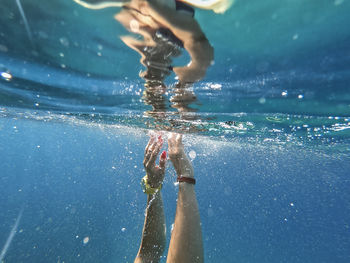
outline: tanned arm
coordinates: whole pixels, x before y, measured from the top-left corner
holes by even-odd
[[[135,260],[135,263],[158,263],[165,249],[166,239],[166,231],[165,220],[161,190],[160,190],[153,194],[148,194],[147,199],[147,204],[146,213],[142,236],[141,243],[138,253]],[[152,136],[146,148],[145,152],[144,165],[148,178],[148,182],[151,187],[157,189],[162,183],[164,178],[166,158],[166,153],[164,152],[160,156],[159,166],[156,166],[155,161],[163,143],[162,139],[159,135],[158,139],[154,136]]]
[[[180,182],[174,227],[172,234],[167,259],[167,263],[200,263],[204,262],[204,254],[199,212],[194,185],[186,182]],[[194,174],[192,165],[184,152],[181,135],[176,135],[172,134],[169,138],[168,142],[169,146],[169,156],[175,168],[177,175],[189,178],[194,178]]]

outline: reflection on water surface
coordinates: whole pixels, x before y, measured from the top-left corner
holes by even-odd
[[[91,121],[103,123],[117,123],[154,129],[183,130],[228,138],[246,136],[250,139],[276,139],[283,142],[339,142],[349,138],[349,103],[348,88],[349,74],[348,31],[346,25],[346,10],[350,9],[347,2],[323,2],[318,4],[295,1],[282,6],[275,0],[263,2],[255,1],[245,3],[238,1],[225,13],[220,15],[196,9],[192,19],[193,10],[185,9],[180,12],[189,21],[166,15],[145,7],[140,12],[138,4],[128,4],[121,8],[117,7],[92,10],[71,1],[34,2],[30,1],[8,1],[3,4],[0,18],[1,30],[0,38],[1,104],[8,111],[39,111],[41,115],[50,112],[73,115]],[[87,1],[91,5],[100,4],[100,1]],[[188,26],[190,30],[182,32]]]

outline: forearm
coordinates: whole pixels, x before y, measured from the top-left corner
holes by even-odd
[[[154,195],[148,195],[146,213],[141,243],[139,251],[134,263],[149,262],[158,262],[163,253],[165,248],[166,238],[165,234],[166,230],[162,196],[160,192],[159,192]]]
[[[213,61],[214,59],[214,50],[212,46],[210,44],[207,38],[203,37],[205,38],[196,39],[192,41],[188,41],[184,43],[184,48],[187,50],[191,57],[191,63],[193,67],[199,68],[204,71],[208,68]]]
[[[202,236],[200,222],[200,217],[194,187],[194,185],[183,182],[179,184],[179,189],[177,206],[174,227],[171,238],[167,263],[175,263],[179,262],[184,263],[197,263],[204,262]]]

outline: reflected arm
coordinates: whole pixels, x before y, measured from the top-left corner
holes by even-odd
[[[174,68],[174,72],[178,75],[180,82],[184,83],[197,81],[205,76],[206,70],[210,65],[214,57],[214,50],[207,39],[196,20],[189,15],[172,9],[168,7],[152,3],[155,2],[151,0],[149,1],[139,1],[141,2],[140,6],[141,12],[149,15],[156,21],[163,26],[170,29],[174,34],[178,38],[184,43],[184,47],[188,52],[191,57],[191,61],[190,64],[184,67],[180,67]]]

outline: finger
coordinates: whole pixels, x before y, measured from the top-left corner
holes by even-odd
[[[155,135],[154,138],[148,149],[148,153],[152,153],[159,143],[159,140],[160,136],[158,136],[158,141],[156,136]]]
[[[155,161],[163,144],[163,141],[161,137],[160,136],[158,142],[155,143],[154,149],[152,149],[152,152],[150,156],[149,160],[147,164],[147,166],[154,165],[155,165]]]
[[[147,150],[146,155],[145,153],[144,164],[145,168],[148,169],[155,165],[155,161],[156,157],[159,151],[158,149],[158,152],[156,150],[158,146],[159,142],[158,141],[154,139],[154,140],[150,145]],[[155,156],[155,157],[152,156],[156,155]],[[153,160],[154,158],[154,162]]]
[[[178,146],[182,144],[182,134],[177,134],[176,139],[176,143]]]
[[[166,151],[163,151],[160,157],[159,164],[160,169],[165,169],[166,159]]]
[[[155,136],[156,135],[152,134],[150,135],[150,139],[145,149],[145,155],[146,155],[150,147],[153,143],[155,140]]]
[[[149,160],[152,154],[152,150],[150,149],[149,148],[145,154],[144,159],[144,164],[148,163]]]
[[[152,149],[156,141],[155,142],[155,138],[154,134],[151,134],[150,139],[145,149],[144,159],[143,164],[146,169],[147,163],[148,163],[152,153]]]
[[[154,166],[154,160],[152,164],[152,160],[153,157],[151,157],[155,154],[154,150],[155,151],[157,143],[156,142],[152,144],[147,151],[147,153],[145,155],[143,163],[145,168],[147,169],[152,168],[152,165]],[[159,150],[158,151],[159,153]]]
[[[176,135],[175,133],[171,133],[168,138],[168,145],[170,148],[174,147]]]

